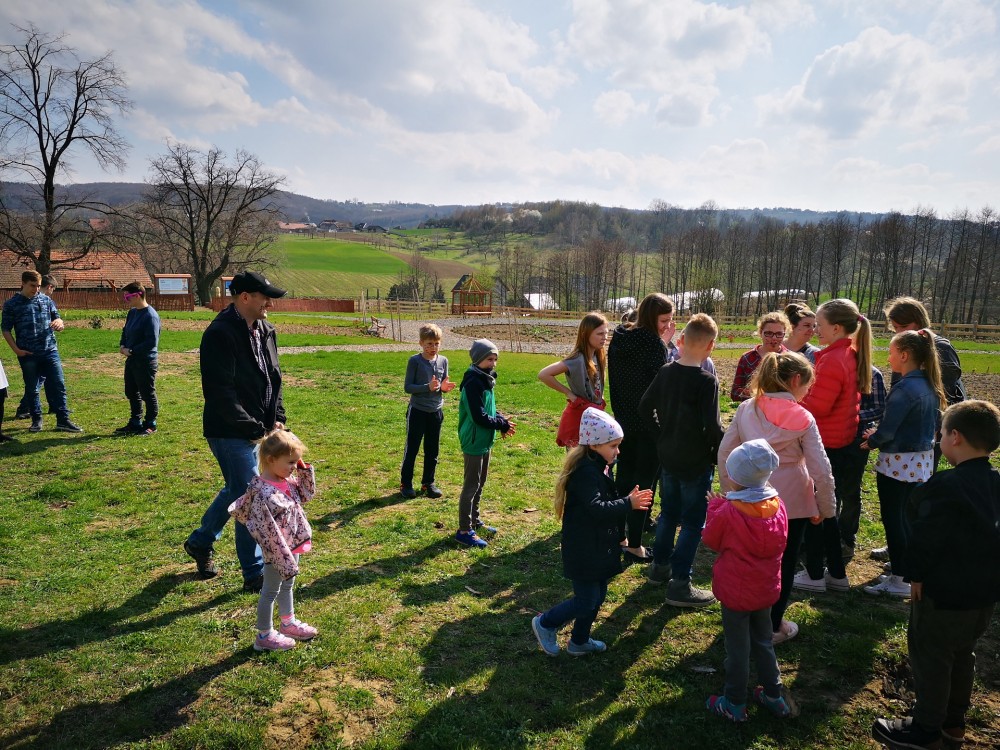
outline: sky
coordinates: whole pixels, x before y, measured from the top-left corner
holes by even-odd
[[[711,201],[723,208],[786,207],[817,210],[898,211],[1000,208],[1000,0],[767,0],[704,2],[693,0],[359,0],[4,0],[0,5],[0,45],[17,41],[16,24],[59,34],[86,59],[111,52],[126,75],[134,108],[117,126],[131,144],[126,171],[106,173],[78,153],[73,162],[73,181],[142,181],[170,140],[225,151],[248,150],[285,179],[286,190],[322,199],[469,205],[562,199],[641,209],[658,200],[689,209]]]

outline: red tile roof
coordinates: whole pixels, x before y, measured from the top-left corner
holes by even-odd
[[[53,265],[51,275],[55,278],[57,288],[82,290],[113,287],[118,288],[134,281],[149,287],[153,286],[152,280],[137,253],[129,252],[116,253],[100,251],[92,251],[82,258],[65,264]],[[0,250],[0,289],[21,289],[21,272],[35,268],[30,261],[19,257],[7,250]],[[53,261],[72,257],[71,253],[53,249],[52,255]]]

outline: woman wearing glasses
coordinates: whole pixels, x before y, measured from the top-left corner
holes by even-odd
[[[767,353],[778,353],[787,351],[784,341],[791,327],[788,319],[783,312],[770,312],[765,314],[758,320],[757,331],[762,343],[747,351],[739,360],[730,395],[733,401],[742,402],[750,398],[750,382],[754,372]]]

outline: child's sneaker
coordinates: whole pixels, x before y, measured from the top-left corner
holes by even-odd
[[[711,695],[706,702],[706,708],[710,711],[718,715],[737,723],[741,723],[747,721],[746,704],[732,704],[725,696]]]
[[[433,499],[437,499],[443,497],[443,492],[433,483],[422,485],[421,490],[426,496]]]
[[[410,499],[416,498],[417,495],[416,492],[412,486],[401,485],[400,492],[403,498]]]
[[[692,585],[689,579],[671,579],[669,583],[665,601],[669,605],[688,608],[701,608],[712,604],[717,600],[710,591],[697,588]]]
[[[758,686],[753,693],[754,701],[768,710],[777,717],[782,718],[786,718],[792,716],[792,709],[784,696],[780,694],[777,698],[772,698],[765,693],[763,687]]]
[[[541,615],[536,615],[531,622],[532,629],[541,648],[546,654],[553,657],[558,656],[560,649],[557,640],[557,630],[553,628],[546,628],[541,625]]]
[[[308,624],[298,620],[293,620],[287,623],[283,622],[279,628],[279,633],[297,641],[305,641],[310,640],[318,635],[318,630],[314,627]]]
[[[481,534],[495,535],[497,532],[497,528],[488,525],[481,520],[474,523],[475,531]]]
[[[567,643],[566,650],[568,654],[575,656],[581,656],[594,653],[601,653],[607,650],[607,646],[604,642],[590,638],[585,644],[576,644],[571,640]]]
[[[792,585],[793,589],[815,592],[825,593],[827,589],[827,582],[825,578],[813,579],[806,570],[802,570],[794,575]]]
[[[873,585],[868,585],[863,587],[864,592],[873,595],[886,595],[904,598],[911,597],[911,589],[910,584],[903,581],[901,576],[889,574],[884,579]]]
[[[834,578],[828,571],[824,571],[824,579],[827,589],[840,592],[845,592],[850,590],[850,584],[849,579],[846,575],[842,578]]]
[[[471,547],[484,548],[488,546],[488,543],[482,539],[472,530],[463,532],[462,530],[456,532],[455,539],[461,544],[467,547]]]
[[[777,645],[795,638],[799,632],[799,627],[795,622],[784,619],[783,618],[778,630],[773,632],[772,637],[772,645]]]
[[[296,641],[290,637],[283,635],[272,629],[266,634],[262,635],[258,633],[253,646],[255,651],[282,651],[291,649],[296,645]]]
[[[912,716],[902,719],[879,718],[873,723],[871,732],[873,739],[892,749],[903,748],[927,748],[931,750],[936,750],[942,746],[942,736],[940,731],[933,731],[925,729],[912,720]]]

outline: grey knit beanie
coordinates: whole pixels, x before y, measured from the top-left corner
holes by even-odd
[[[472,363],[478,365],[484,359],[490,355],[499,353],[496,345],[490,340],[484,338],[475,340],[471,346],[469,352]]]

